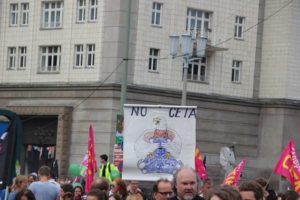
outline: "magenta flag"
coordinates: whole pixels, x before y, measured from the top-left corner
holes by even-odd
[[[224,185],[233,186],[237,186],[238,184],[239,179],[243,169],[246,162],[246,159],[243,159],[236,167],[232,172],[230,172],[224,180],[223,183]]]
[[[88,158],[87,169],[86,178],[85,191],[86,193],[90,191],[91,185],[93,181],[94,174],[97,170],[97,165],[95,156],[94,143],[94,132],[91,124],[89,129],[88,146]]]
[[[297,157],[293,139],[291,139],[285,148],[280,157],[274,169],[274,172],[278,174],[287,178],[290,182],[296,192],[300,193],[300,165]]]

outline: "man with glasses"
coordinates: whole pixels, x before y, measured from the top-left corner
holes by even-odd
[[[174,194],[172,188],[172,184],[169,180],[165,179],[160,179],[154,184],[153,189],[153,199],[158,200],[166,200],[174,196]]]

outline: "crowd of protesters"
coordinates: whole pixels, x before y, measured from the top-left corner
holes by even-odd
[[[297,192],[290,190],[283,194],[276,194],[274,190],[269,190],[267,181],[261,177],[254,180],[241,182],[238,187],[231,187],[224,185],[214,185],[211,180],[200,181],[195,171],[191,167],[185,166],[177,170],[172,180],[165,179],[161,178],[154,183],[151,196],[147,197],[143,191],[139,186],[139,182],[136,180],[125,181],[120,178],[112,179],[107,179],[108,170],[102,168],[102,172],[98,174],[99,177],[95,178],[92,184],[89,192],[85,194],[84,185],[78,182],[67,182],[61,181],[57,182],[51,178],[49,166],[43,166],[39,169],[38,174],[33,173],[28,176],[20,175],[14,179],[14,183],[8,195],[8,200],[144,200],[148,199],[155,200],[300,200],[300,196]],[[107,164],[107,157],[104,156],[104,160]],[[0,200],[4,200],[3,194]],[[107,172],[103,174],[104,170]]]

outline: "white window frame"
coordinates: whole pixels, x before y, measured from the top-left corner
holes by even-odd
[[[9,25],[12,26],[16,26],[18,25],[18,21],[19,5],[16,3],[12,3],[11,5],[10,3],[10,8],[9,21]]]
[[[42,15],[42,28],[47,29],[60,28],[62,27],[63,19],[63,1],[46,1],[48,2],[43,2]],[[54,19],[53,23],[51,20],[53,15]],[[48,5],[48,8],[46,8],[46,5]],[[53,7],[54,4],[54,9]]]
[[[208,80],[208,73],[207,58],[206,57],[196,60],[193,61],[189,63],[188,70],[187,79],[193,81],[203,82],[207,82]]]
[[[153,2],[152,7],[152,11],[151,24],[155,26],[160,26],[162,25],[161,20],[162,22],[162,12],[163,4],[158,2]]]
[[[188,8],[187,13],[186,26],[186,30],[189,31],[194,31],[196,26],[196,31],[201,34],[206,34],[206,30],[207,32],[210,28],[210,23],[211,13],[206,11],[190,8]],[[193,22],[195,23],[192,23]]]
[[[244,33],[243,35],[245,22],[245,17],[237,16],[236,16],[235,20],[235,24],[234,35],[235,39],[244,39]]]
[[[241,81],[241,75],[242,61],[237,60],[233,60],[232,64],[231,77],[231,82],[236,83],[240,83]]]
[[[95,65],[95,44],[87,44],[86,47],[86,67],[89,68],[94,67]],[[90,48],[91,46],[91,50]]]
[[[21,69],[25,69],[27,64],[27,47],[19,47],[18,54],[19,54],[18,57],[19,57],[18,62],[18,68]]]
[[[18,48],[14,47],[8,47],[8,56],[7,69],[12,70],[14,70],[16,67],[16,58],[17,54],[16,49]]]
[[[60,71],[61,50],[61,46],[41,46],[40,49],[40,59],[39,72],[42,73],[56,73]],[[51,65],[47,64],[49,63],[49,59],[51,59]],[[56,65],[54,65],[54,61],[56,57]],[[56,47],[57,51],[55,53],[54,51]],[[43,61],[44,59],[44,63]]]
[[[150,48],[149,55],[148,70],[152,72],[158,72],[159,63],[160,49],[154,48]]]
[[[86,1],[88,0],[77,0],[77,17],[76,21],[79,23],[82,23],[86,21],[86,6],[87,8]],[[81,5],[79,4],[83,3],[83,5]]]
[[[21,7],[20,20],[20,25],[23,26],[27,26],[29,22],[29,3],[21,3]]]
[[[84,65],[84,45],[82,44],[76,44],[75,46],[74,61],[74,68],[82,68]],[[76,64],[79,63],[78,65]]]
[[[97,21],[98,7],[98,0],[89,0],[89,5],[88,20],[89,22],[93,22]],[[92,17],[92,13],[94,13],[93,18]],[[92,4],[93,3],[95,4]]]

